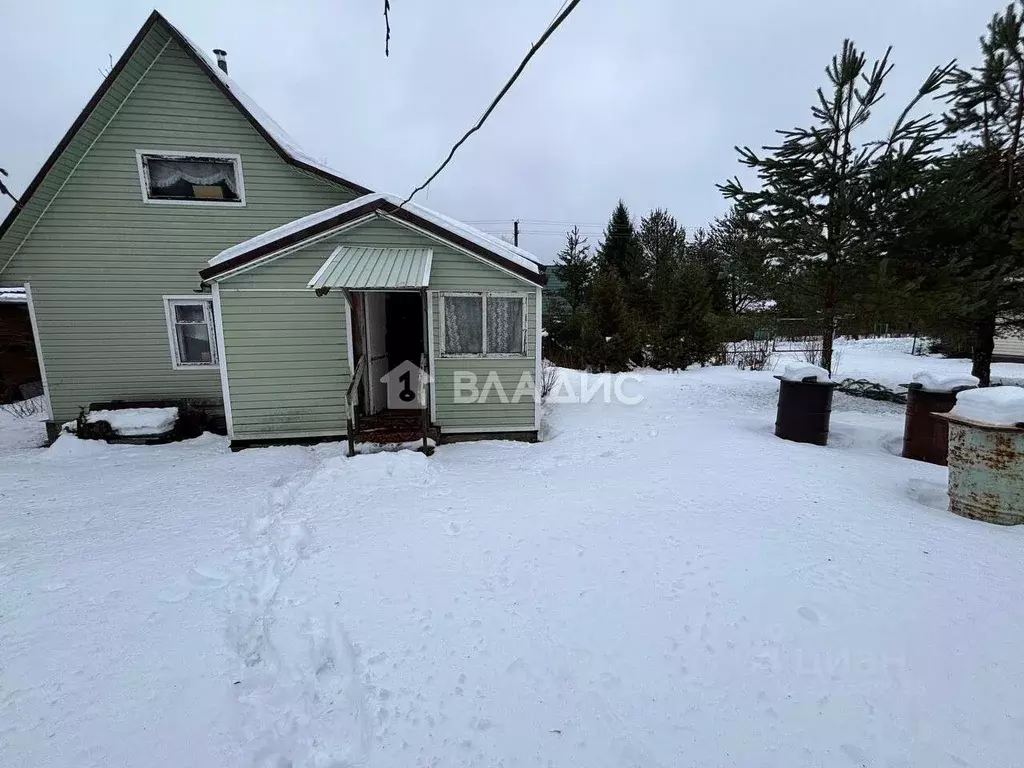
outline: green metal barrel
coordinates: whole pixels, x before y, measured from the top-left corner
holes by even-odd
[[[948,489],[950,511],[964,517],[1004,525],[1024,524],[1024,429],[976,422],[945,414],[935,416],[949,422],[948,459],[949,476]]]

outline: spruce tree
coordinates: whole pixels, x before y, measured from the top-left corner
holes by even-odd
[[[685,246],[685,232],[668,212],[662,209],[656,209],[642,218],[638,237],[644,253],[644,259],[650,266],[651,272],[650,309],[646,314],[648,330],[647,336],[650,347],[650,364],[657,368],[669,366],[668,351],[669,343],[664,335],[672,321],[672,315],[674,311],[677,273],[680,267]]]
[[[598,247],[597,256],[601,266],[610,268],[619,278],[627,294],[627,299],[631,306],[639,307],[646,297],[649,274],[649,268],[633,222],[625,203],[621,199],[615,208],[605,229],[603,240]]]
[[[913,190],[935,153],[941,133],[939,122],[928,117],[911,117],[920,102],[936,93],[948,79],[953,65],[934,69],[897,119],[885,139],[863,138],[864,129],[883,93],[884,80],[891,71],[888,52],[868,69],[866,56],[848,39],[826,70],[828,89],[817,90],[817,104],[812,107],[813,125],[780,132],[783,140],[760,155],[747,147],[738,150],[741,162],[758,173],[760,190],[746,190],[737,178],[719,187],[725,196],[736,201],[741,213],[752,217],[769,239],[774,255],[786,273],[800,276],[800,283],[813,292],[821,333],[821,364],[831,370],[833,342],[838,316],[854,309],[861,289],[893,239],[893,213]]]
[[[627,299],[627,292],[620,277],[612,267],[603,264],[598,270],[590,289],[583,334],[583,344],[586,356],[598,370],[616,372],[629,370],[635,362],[634,356],[640,345],[640,335],[635,315]]]
[[[597,252],[599,276],[604,279],[604,289],[591,299],[592,308],[599,312],[608,311],[599,306],[603,296],[616,295],[610,288],[607,272],[615,277],[625,305],[633,315],[630,325],[633,330],[628,334],[622,335],[616,343],[633,343],[632,347],[624,350],[625,357],[636,364],[643,364],[646,331],[646,320],[649,314],[649,268],[633,222],[624,202],[620,200],[612,214]]]
[[[592,263],[589,246],[586,238],[581,236],[578,225],[566,233],[566,244],[557,256],[558,273],[562,284],[559,293],[568,306],[570,314],[578,312],[585,304],[588,286],[591,279]]]
[[[766,238],[751,218],[744,215],[734,207],[726,216],[715,219],[710,229],[710,237],[717,260],[725,311],[733,315],[763,308],[765,302],[771,298],[771,288],[774,277],[771,267],[771,250]]]

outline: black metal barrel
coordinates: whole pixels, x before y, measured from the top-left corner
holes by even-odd
[[[780,384],[775,435],[780,438],[792,441],[823,446],[827,444],[833,395],[836,382],[794,381],[778,376]]]
[[[935,414],[947,413],[952,410],[956,402],[957,391],[938,391],[926,390],[918,383],[904,384],[908,390],[902,453],[902,457],[947,466],[949,424],[945,419],[936,418]]]

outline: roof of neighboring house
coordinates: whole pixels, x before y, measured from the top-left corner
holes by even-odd
[[[209,261],[210,266],[199,273],[205,281],[235,270],[272,253],[291,247],[372,214],[378,213],[411,225],[474,254],[539,285],[546,284],[545,267],[539,263],[527,252],[500,239],[432,210],[410,202],[403,205],[401,197],[383,193],[372,193],[343,204],[298,219],[228,248]]]
[[[333,183],[342,185],[358,193],[369,193],[369,189],[346,179],[301,150],[280,126],[264,112],[198,47],[158,12],[153,11],[36,175],[29,184],[19,201],[0,225],[0,240],[22,214],[38,217],[46,209],[31,205],[40,188],[61,157],[83,129],[105,96],[112,88],[155,27],[159,26],[182,47],[196,64],[283,159],[290,164]],[[60,169],[69,176],[73,169]]]

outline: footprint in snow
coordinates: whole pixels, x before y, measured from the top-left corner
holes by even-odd
[[[197,587],[205,589],[217,589],[225,587],[232,582],[233,578],[230,574],[225,573],[204,565],[199,565],[192,568],[187,576],[190,583]]]
[[[798,609],[799,616],[812,624],[816,625],[820,623],[819,617],[816,611],[811,608],[806,606],[803,606]]]

